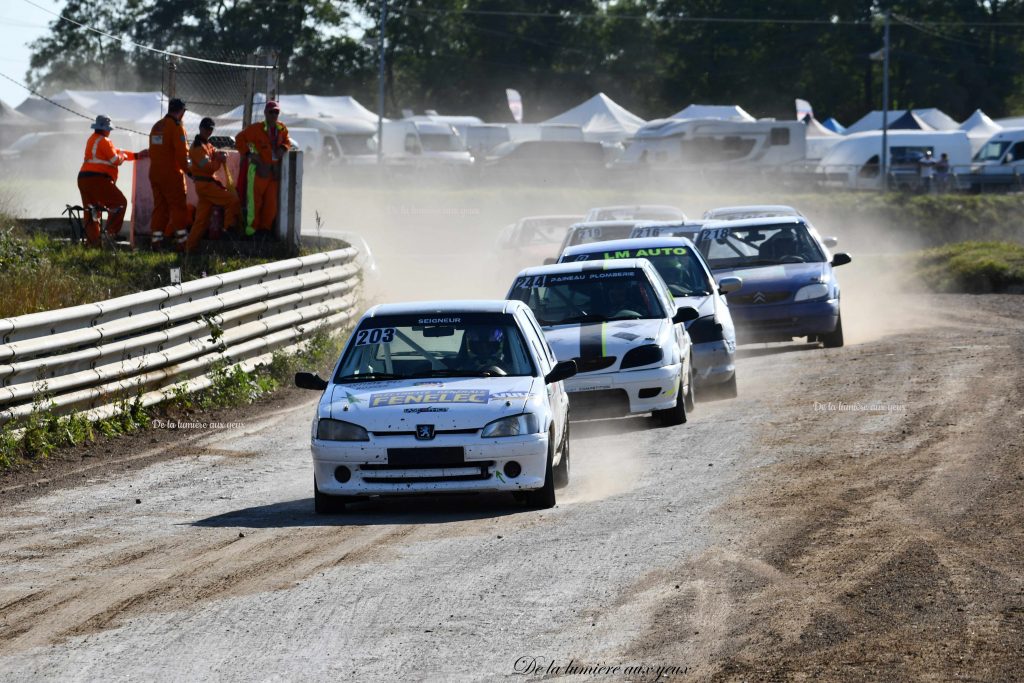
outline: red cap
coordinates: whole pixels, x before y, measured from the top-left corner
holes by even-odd
[[[264,111],[274,110],[279,112],[280,108],[279,104],[275,101],[267,101],[264,108]]]

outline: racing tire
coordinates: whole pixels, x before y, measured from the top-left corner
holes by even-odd
[[[562,489],[568,487],[570,480],[570,458],[569,423],[567,419],[564,429],[564,433],[561,452],[561,460],[559,464],[552,469],[554,489]]]
[[[318,488],[314,478],[314,508],[315,514],[320,515],[340,514],[346,512],[346,498],[338,496],[334,496],[322,493]]]
[[[693,369],[692,358],[689,364],[688,381],[688,388],[685,400],[685,408],[687,412],[693,411],[695,408],[695,392],[696,384]]]
[[[526,491],[524,497],[526,505],[531,508],[540,509],[546,509],[553,508],[556,503],[556,499],[553,466],[554,444],[549,441],[549,445],[544,484],[540,489],[534,490]]]
[[[686,405],[687,401],[683,393],[683,382],[680,376],[677,395],[676,403],[674,407],[663,410],[653,411],[653,416],[658,419],[662,426],[674,426],[685,423],[687,419]]]
[[[834,332],[819,335],[819,339],[825,348],[839,348],[844,346],[844,340],[842,322],[841,314],[837,317],[837,322]]]

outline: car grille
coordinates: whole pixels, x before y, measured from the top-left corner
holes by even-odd
[[[744,305],[754,305],[780,303],[790,298],[790,292],[757,292],[747,295],[739,295],[731,294],[727,296],[729,304]]]
[[[381,431],[373,431],[369,433],[376,437],[395,437],[416,436],[416,432],[412,430],[400,431],[390,431],[385,430]],[[441,430],[435,430],[434,435],[458,435],[475,434],[480,431],[478,428],[469,428],[465,429]]]
[[[384,464],[363,464],[358,467],[364,473],[363,481],[367,483],[393,484],[433,483],[488,480],[491,476],[491,470],[495,465],[495,461],[483,461],[465,462],[463,448],[397,448],[388,450],[389,463]]]
[[[578,357],[573,359],[576,363],[578,373],[593,372],[611,367],[617,360],[617,356],[603,356],[599,357],[583,359]]]
[[[618,417],[629,413],[629,402],[627,392],[621,389],[574,392],[569,393],[570,408],[573,413],[573,417],[582,418]]]

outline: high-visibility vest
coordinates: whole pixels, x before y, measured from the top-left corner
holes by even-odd
[[[106,174],[116,181],[118,176],[118,168],[125,160],[135,160],[134,152],[118,150],[108,138],[96,131],[89,138],[86,145],[84,156],[84,162],[80,170],[82,172],[96,172]]]
[[[188,172],[188,149],[186,132],[182,124],[168,114],[157,122],[152,128],[149,139],[150,165],[151,174],[171,174]]]

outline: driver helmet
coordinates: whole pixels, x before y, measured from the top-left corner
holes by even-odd
[[[663,264],[664,276],[664,280],[669,284],[684,284],[686,280],[685,275],[685,269],[682,262],[678,259],[666,259]]]
[[[467,354],[478,357],[491,357],[496,355],[500,352],[504,334],[503,330],[499,327],[477,326],[468,329],[465,336],[465,343]]]

